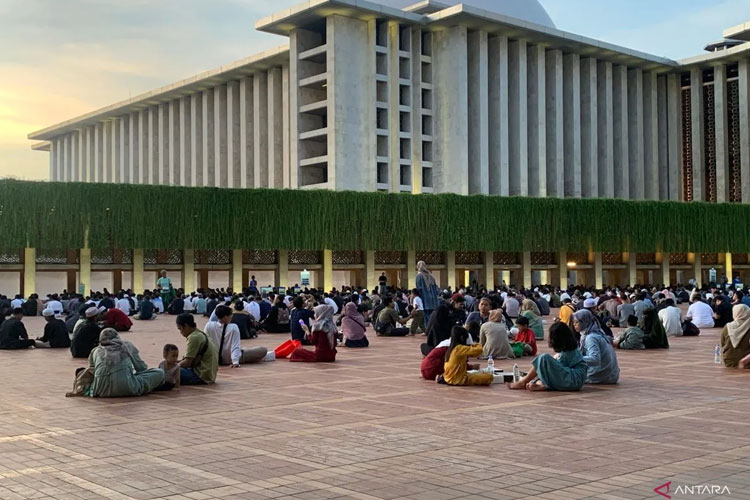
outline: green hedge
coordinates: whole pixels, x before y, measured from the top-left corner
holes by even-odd
[[[750,252],[750,205],[637,201],[602,199],[572,199],[370,193],[291,190],[197,188],[116,184],[36,182],[1,180],[0,185],[0,243],[2,247],[78,248],[83,245],[85,228],[89,228],[89,246],[93,248],[214,248],[372,250],[554,251],[715,252]]]

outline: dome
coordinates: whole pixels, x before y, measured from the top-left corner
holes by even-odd
[[[435,0],[440,3],[451,6],[463,3],[463,4],[503,15],[516,18],[555,29],[555,25],[543,6],[536,0]],[[418,2],[418,0],[372,0],[375,2],[384,5],[401,9]]]

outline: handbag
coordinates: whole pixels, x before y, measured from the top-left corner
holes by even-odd
[[[91,386],[94,379],[94,369],[91,367],[78,369],[76,375],[73,386],[73,390],[65,395],[67,397],[71,397],[84,396]]]

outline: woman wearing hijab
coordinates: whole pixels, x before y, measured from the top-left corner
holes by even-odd
[[[94,379],[87,395],[94,397],[128,397],[139,396],[149,393],[163,384],[166,375],[163,370],[156,368],[149,369],[144,361],[140,357],[137,348],[130,342],[121,340],[117,331],[112,328],[102,330],[99,339],[99,345],[89,354],[89,363],[94,371]]]
[[[643,318],[642,329],[644,333],[643,342],[646,349],[669,348],[669,344],[666,332],[656,310],[652,308],[650,308],[643,311]]]
[[[743,304],[737,304],[732,308],[732,312],[734,321],[730,322],[723,328],[721,336],[721,343],[724,365],[727,367],[737,367],[744,369],[750,366],[750,334],[750,308]]]
[[[524,299],[522,302],[519,314],[526,317],[529,321],[529,329],[533,331],[535,339],[544,339],[544,332],[543,323],[539,309],[535,302],[530,299]]]
[[[290,357],[290,361],[295,362],[334,362],[336,353],[336,342],[337,330],[333,319],[334,311],[333,307],[325,303],[314,308],[314,317],[311,330],[306,326],[302,327],[306,332],[309,342],[316,347],[314,351],[307,350],[302,347],[295,350]]]
[[[486,358],[492,356],[494,360],[513,358],[515,357],[509,341],[509,337],[504,320],[502,310],[495,309],[489,312],[489,320],[481,326],[479,339],[480,343],[483,347],[483,357]]]
[[[427,342],[421,345],[421,351],[424,356],[428,355],[432,349],[445,340],[451,338],[451,330],[454,324],[451,318],[451,307],[447,304],[441,304],[437,309],[430,319],[427,328]]]
[[[416,279],[416,284],[419,291],[419,295],[422,299],[424,307],[424,322],[429,325],[430,319],[433,312],[438,308],[439,304],[438,294],[439,292],[434,276],[427,267],[424,261],[417,262],[417,269],[418,273]]]
[[[581,335],[580,343],[582,356],[587,365],[587,383],[596,384],[614,384],[618,382],[620,373],[615,351],[612,345],[612,339],[606,335],[600,328],[598,322],[591,312],[585,309],[574,313],[573,318],[574,329]]]
[[[365,334],[366,330],[365,320],[362,314],[358,311],[357,304],[353,302],[348,302],[344,308],[344,313],[341,320],[341,327],[345,342],[345,346],[355,348],[369,346],[369,342]]]

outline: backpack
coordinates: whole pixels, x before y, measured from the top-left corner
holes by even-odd
[[[573,306],[569,304],[565,304],[561,307],[567,307],[571,309],[572,313],[567,324],[571,331],[575,333],[574,324],[573,326],[574,320],[573,315],[577,312]]]
[[[278,311],[277,322],[280,323],[284,323],[288,324],[290,322],[290,318],[289,309],[287,308],[280,308],[279,306]]]

